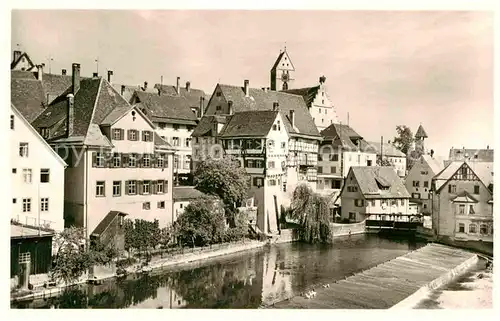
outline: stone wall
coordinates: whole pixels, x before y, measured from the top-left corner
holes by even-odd
[[[363,222],[347,224],[334,223],[330,223],[332,235],[333,237],[344,236],[359,234],[365,233],[365,221],[361,221]]]

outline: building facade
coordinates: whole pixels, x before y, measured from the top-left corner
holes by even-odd
[[[406,176],[406,172],[407,160],[406,155],[399,150],[392,144],[390,142],[386,143],[376,142],[369,142],[370,145],[373,146],[375,152],[378,159],[382,159],[385,161],[389,162],[390,165],[394,167],[399,177],[403,178]]]
[[[433,202],[432,215],[433,219],[432,226],[436,236],[450,238],[454,240],[493,242],[493,162],[473,162],[457,161],[451,163],[433,178]]]
[[[66,226],[85,227],[88,237],[112,211],[120,212],[132,219],[160,220],[160,226],[166,226],[172,222],[172,187],[173,173],[172,166],[174,150],[154,132],[155,127],[139,108],[130,105],[119,93],[114,90],[107,80],[100,77],[80,79],[80,64],[73,64],[72,85],[68,90],[71,94],[58,96],[32,124],[68,164],[65,174],[64,212]]]
[[[191,202],[201,198],[206,195],[199,191],[192,186],[177,186],[173,188],[173,221],[175,222],[179,216],[183,213],[185,209]]]
[[[64,216],[63,212],[64,202],[64,172],[67,165],[60,156],[55,152],[11,103],[10,126],[11,157],[12,175],[11,185],[12,197],[11,219],[20,223],[30,226],[40,226],[58,231],[62,231],[64,227]]]

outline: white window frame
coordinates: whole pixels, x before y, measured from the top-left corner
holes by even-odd
[[[164,192],[164,180],[158,180],[156,183],[156,193],[159,194],[163,194]]]
[[[144,154],[143,157],[143,166],[146,167],[150,167],[151,165],[151,159],[150,154]]]
[[[113,131],[113,140],[121,140],[121,129],[117,128],[114,128]]]
[[[137,182],[136,180],[132,180],[128,182],[127,191],[128,193],[126,194],[131,195],[137,195]]]
[[[157,204],[157,208],[160,209],[165,209],[165,201],[158,201]]]
[[[24,183],[29,184],[33,183],[32,182],[32,169],[27,168],[23,168],[23,179]]]
[[[49,211],[49,198],[47,197],[40,199],[40,210],[41,212],[45,212]]]
[[[96,187],[95,191],[96,193],[96,197],[105,197],[105,181],[96,181]]]
[[[137,159],[136,154],[132,153],[128,155],[128,167],[132,167],[133,168],[137,167]]]
[[[165,156],[161,154],[160,153],[157,157],[157,167],[162,168],[164,167]]]
[[[120,181],[113,181],[113,192],[112,196],[114,197],[118,197],[121,196],[121,190],[122,182]],[[116,193],[116,191],[118,188],[118,193]],[[116,184],[117,183],[119,184]]]
[[[148,180],[144,180],[142,186],[142,195],[147,195],[151,194],[151,190],[150,186],[151,188],[150,182],[152,181]]]
[[[96,167],[104,167],[104,154],[99,152],[97,152],[96,155]]]
[[[150,210],[151,208],[150,202],[143,202],[142,206],[143,210]]]
[[[22,209],[23,213],[31,212],[31,198],[23,198],[22,200],[22,204],[23,208]]]
[[[113,167],[121,167],[122,163],[122,155],[118,153],[114,153],[113,158]]]

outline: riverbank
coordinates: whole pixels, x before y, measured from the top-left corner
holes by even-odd
[[[274,308],[303,308],[322,309],[326,308],[349,309],[385,309],[390,308],[409,297],[423,287],[434,288],[462,273],[478,259],[476,254],[442,245],[430,244],[421,248],[362,272],[353,275],[333,283],[315,288],[316,296],[311,299],[301,296],[295,296],[287,300],[279,302],[273,305]]]

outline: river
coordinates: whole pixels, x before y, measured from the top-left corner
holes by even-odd
[[[299,294],[305,290],[338,280],[404,254],[426,244],[415,240],[389,238],[371,234],[364,234],[335,239],[332,245],[314,245],[299,243],[291,243],[269,246],[256,250],[243,252],[165,270],[148,275],[132,275],[122,280],[110,280],[100,285],[86,285],[69,289],[58,297],[28,302],[13,303],[11,308],[186,308],[259,308]]]

